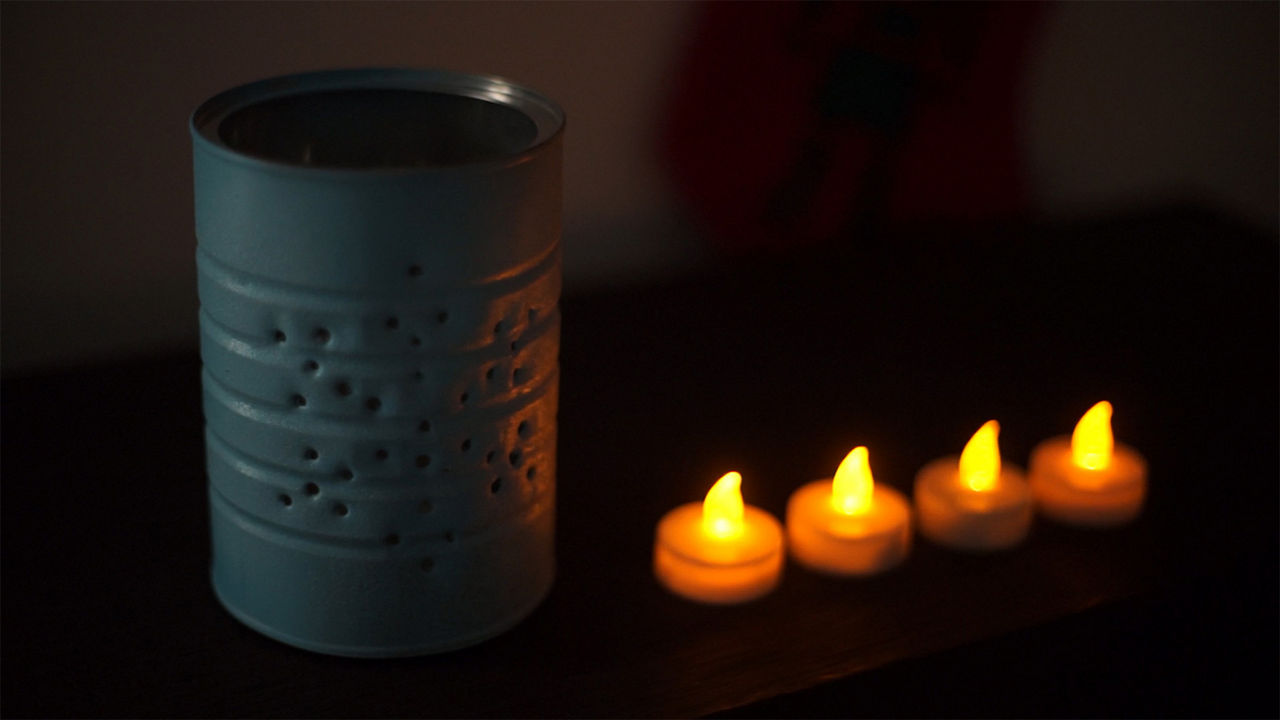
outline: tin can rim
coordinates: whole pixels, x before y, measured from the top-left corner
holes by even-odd
[[[441,69],[402,67],[373,67],[319,70],[272,77],[236,86],[212,96],[197,107],[189,118],[189,130],[197,147],[227,159],[261,167],[317,174],[349,175],[423,174],[515,165],[526,161],[559,139],[564,130],[565,113],[557,103],[537,90],[496,75],[474,74]],[[387,89],[431,92],[465,97],[506,106],[525,115],[536,127],[535,137],[527,146],[511,154],[448,165],[356,167],[307,165],[245,152],[229,146],[219,135],[218,128],[222,121],[238,110],[269,100],[297,95],[355,89]]]

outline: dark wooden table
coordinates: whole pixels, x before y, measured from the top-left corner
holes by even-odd
[[[480,646],[443,656],[391,661],[358,661],[311,654],[273,642],[240,625],[218,606],[210,590],[198,368],[195,353],[6,379],[3,385],[3,713],[7,716],[320,716],[1221,715],[1276,716],[1278,666],[1278,247],[1276,238],[1205,211],[1175,208],[1064,226],[944,228],[834,248],[729,262],[658,285],[566,298],[564,303],[557,585],[547,602],[516,630]],[[792,488],[830,472],[853,444],[869,444],[878,480],[908,491],[915,470],[932,457],[955,452],[988,417],[1001,420],[1004,456],[1020,463],[1045,436],[1067,433],[1084,408],[1104,397],[1114,402],[1116,435],[1145,452],[1151,465],[1151,495],[1145,516],[1122,530],[1089,533],[1038,521],[1025,545],[997,556],[959,555],[920,541],[905,566],[876,580],[839,582],[790,565],[779,591],[754,604],[720,609],[683,602],[657,587],[649,570],[653,525],[665,509],[695,499],[728,468],[743,472],[746,500],[780,515]]]

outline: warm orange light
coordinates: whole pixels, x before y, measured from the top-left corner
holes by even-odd
[[[743,534],[744,522],[744,502],[740,491],[741,475],[737,472],[729,472],[720,478],[707,493],[703,505],[702,525],[705,533],[715,538],[726,539],[738,537]]]
[[[831,505],[837,512],[847,515],[861,515],[871,511],[874,483],[869,466],[867,447],[860,446],[853,449],[844,459],[836,470],[832,485]]]
[[[1071,439],[1072,460],[1076,466],[1092,470],[1105,469],[1110,465],[1113,453],[1114,441],[1110,423],[1113,408],[1108,401],[1101,401],[1089,409],[1082,417],[1076,426]]]
[[[997,484],[1001,473],[1001,461],[998,445],[999,422],[990,419],[976,432],[964,447],[959,460],[959,476],[961,482],[972,490],[981,492],[992,491]]]

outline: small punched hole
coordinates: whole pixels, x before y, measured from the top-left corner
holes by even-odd
[[[461,452],[466,452],[470,450],[472,443],[471,439],[467,438],[462,441],[460,445]]]
[[[365,404],[368,410],[372,412],[376,412],[381,408],[382,404],[380,399],[376,397],[371,397],[367,399]]]
[[[375,451],[375,458],[380,461],[384,461],[388,459],[389,455],[388,450],[380,448]]]
[[[415,264],[408,267],[408,273],[410,277],[420,277],[423,273],[423,268],[420,266]]]
[[[466,392],[460,393],[459,400],[460,404],[465,405],[469,398],[469,394]]]
[[[495,373],[495,367],[491,366],[486,370],[485,375],[485,379],[489,381],[493,380]]]
[[[347,516],[349,513],[349,508],[345,504],[341,503],[336,503],[333,507],[333,513],[338,516]]]
[[[292,499],[289,495],[285,494],[281,494],[277,497],[279,501],[283,506],[288,507],[292,505]]]
[[[349,396],[353,393],[353,389],[349,382],[345,381],[340,381],[335,386],[335,390],[338,395],[345,397]]]
[[[303,450],[303,457],[307,460],[317,460],[319,456],[318,451],[314,448],[308,447]]]
[[[280,343],[284,343],[286,340],[286,334],[281,330],[278,329],[274,331],[274,338],[275,342]]]
[[[446,531],[443,536],[445,541],[449,543],[455,542],[456,538],[454,531]]]
[[[425,468],[430,465],[431,459],[429,455],[421,454],[415,457],[415,463],[416,467],[421,468]]]
[[[328,329],[322,327],[314,329],[312,336],[317,343],[326,344],[331,340],[332,336]]]
[[[418,426],[418,431],[424,433],[428,433],[431,429],[431,424],[429,420],[422,420]]]
[[[494,325],[493,332],[496,336],[502,333],[503,327],[503,321],[499,321]]]
[[[437,319],[438,323],[443,324],[447,322],[449,318],[449,314],[445,311],[442,311],[437,314]]]
[[[310,496],[316,496],[319,492],[319,486],[315,483],[307,483],[304,487],[304,493]]]
[[[311,373],[316,373],[319,369],[319,364],[317,361],[309,359],[304,362],[302,367],[304,372]]]
[[[502,483],[502,477],[497,477],[491,482],[490,486],[490,490],[491,494],[496,494],[500,491]]]
[[[383,538],[383,542],[385,545],[392,546],[398,545],[400,541],[398,534],[394,533],[390,533]]]
[[[486,453],[485,458],[485,464],[491,464],[495,456],[496,452],[497,451],[491,450]]]
[[[429,514],[433,509],[433,503],[429,500],[422,500],[418,506],[418,512],[421,514]]]
[[[520,347],[519,341],[512,341],[509,347],[512,352],[517,352]]]
[[[294,394],[292,397],[292,402],[294,406],[301,408],[307,406],[307,400],[303,395],[299,394]]]
[[[434,567],[434,561],[431,557],[426,557],[421,560],[420,564],[420,568],[425,572],[430,572]]]
[[[508,458],[509,462],[513,468],[519,468],[523,462],[523,457],[521,451],[517,449],[510,452]]]
[[[387,318],[385,323],[387,328],[393,330],[397,329],[399,326],[399,322],[398,318],[394,316],[391,316]]]
[[[531,324],[535,322],[537,317],[538,312],[536,308],[530,308],[527,313],[528,322]]]
[[[527,470],[525,474],[526,479],[530,481],[534,480],[537,474],[537,470],[536,466],[530,466]]]
[[[513,372],[513,383],[517,384],[521,383],[525,380],[527,375],[527,371],[523,368],[516,368]]]
[[[517,432],[519,436],[525,438],[529,437],[531,431],[529,422],[526,420],[520,422],[517,428]]]
[[[415,370],[412,375],[413,379],[420,382],[425,379],[425,373],[421,370]]]
[[[338,475],[341,479],[349,481],[354,479],[354,473],[350,468],[343,466],[338,469],[337,472]]]
[[[415,347],[419,347],[422,343],[421,339],[417,336],[412,336],[409,341],[411,346]]]

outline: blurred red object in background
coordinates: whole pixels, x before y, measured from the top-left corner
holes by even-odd
[[[685,62],[677,73],[662,142],[662,157],[675,183],[713,243],[724,249],[779,247],[857,236],[909,220],[979,220],[1021,214],[1027,203],[1018,125],[1022,75],[1044,5],[1037,3],[710,3],[702,7]]]

